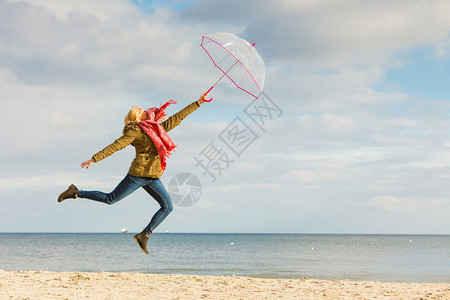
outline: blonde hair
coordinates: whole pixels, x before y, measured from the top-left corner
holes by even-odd
[[[125,117],[124,121],[124,125],[126,125],[130,123],[137,123],[141,121],[141,116],[144,111],[145,110],[137,106],[133,106],[130,110]]]
[[[137,106],[133,106],[130,110],[126,115],[124,119],[124,125],[123,134],[125,131],[125,127],[130,124],[133,123],[137,123],[141,121],[141,116],[144,111],[142,108]]]

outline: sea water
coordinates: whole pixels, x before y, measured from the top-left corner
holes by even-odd
[[[274,278],[301,278],[365,280],[407,282],[450,282],[450,235],[348,235],[306,234],[197,234],[157,233],[151,236],[148,246],[151,255],[144,255],[132,238],[132,234],[108,233],[0,233],[0,270],[30,270],[104,272],[132,272],[149,273],[242,276]]]

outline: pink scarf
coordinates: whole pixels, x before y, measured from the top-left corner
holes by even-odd
[[[161,164],[161,168],[160,172],[164,171],[166,167],[166,158],[172,154],[172,152],[176,146],[164,130],[162,126],[158,122],[161,117],[166,116],[165,109],[171,104],[176,104],[176,101],[170,100],[159,108],[155,107],[147,109],[148,119],[137,123],[150,138],[154,144],[158,152],[160,158]]]

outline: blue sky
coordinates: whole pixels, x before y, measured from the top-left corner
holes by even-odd
[[[0,232],[118,232],[123,226],[135,232],[143,229],[159,206],[141,190],[112,206],[80,200],[56,203],[57,196],[72,182],[82,189],[112,190],[125,175],[134,154],[131,146],[83,171],[79,165],[120,136],[124,114],[134,105],[151,107],[173,98],[179,102],[168,109],[170,115],[198,98],[219,76],[200,46],[201,36],[216,32],[230,32],[254,42],[266,65],[265,94],[284,112],[267,123],[263,132],[243,111],[253,100],[223,81],[213,91],[214,102],[204,105],[169,134],[178,146],[161,181],[166,185],[178,174],[188,172],[198,177],[203,187],[201,199],[191,207],[177,207],[158,231],[186,232],[392,233],[450,234],[450,134],[450,93],[448,88],[450,64],[450,3],[446,1],[360,1],[356,0],[330,1],[261,1],[145,1],[105,0],[66,2],[55,0],[2,0],[0,4],[0,102],[2,146],[0,150]],[[213,183],[196,164],[195,159],[212,141],[235,161]],[[234,155],[219,137],[237,117],[253,129],[257,137],[239,156]]]
[[[410,95],[417,96],[423,96],[431,99],[444,100],[448,99],[448,91],[447,87],[450,80],[450,60],[448,57],[438,58],[433,54],[433,49],[428,48],[426,49],[415,49],[401,53],[409,60],[402,68],[392,68],[387,70],[386,79],[391,85],[395,85],[398,89],[402,90]]]

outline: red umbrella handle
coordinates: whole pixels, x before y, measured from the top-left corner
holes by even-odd
[[[214,87],[213,85],[205,94],[208,94]],[[205,102],[211,102],[213,98],[208,99],[210,100],[205,100]]]

